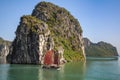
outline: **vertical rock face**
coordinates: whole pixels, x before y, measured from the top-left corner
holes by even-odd
[[[23,16],[21,19],[20,24],[17,29],[16,32],[16,37],[12,44],[12,48],[9,55],[8,54],[7,60],[11,63],[26,63],[41,64],[45,53],[49,50],[53,50],[57,53],[61,53],[62,55],[62,59],[64,59],[64,58],[68,61],[84,61],[85,59],[84,47],[82,37],[82,30],[80,25],[77,19],[74,18],[66,9],[62,8],[59,7],[51,3],[47,2],[40,2],[35,8],[31,16]],[[60,48],[61,46],[61,50]]]
[[[9,51],[9,46],[5,45],[0,45],[0,57],[6,57],[8,55]]]
[[[16,37],[14,41],[13,42],[12,46],[12,50],[9,55],[8,57],[8,61],[11,63],[24,63],[37,64],[41,63],[41,58],[43,55],[43,53],[50,49],[52,49],[54,45],[52,39],[50,35],[50,32],[48,28],[47,24],[46,24],[43,22],[31,16],[23,16],[21,19],[20,25],[18,27],[16,33]]]
[[[6,56],[8,55],[9,51],[9,46],[5,45],[0,45],[0,63],[6,63]]]
[[[82,34],[82,30],[80,25],[77,19],[74,18],[66,9],[59,7],[58,6],[48,2],[42,2],[38,4],[33,11],[32,16],[34,16],[40,20],[44,21],[45,22],[49,25],[49,28],[52,33],[51,35],[52,35],[55,42],[55,48],[56,48],[62,45],[65,50],[64,53],[65,58],[69,61],[82,60],[82,59],[85,60],[85,55],[83,41]],[[79,56],[78,57],[78,58],[75,57]],[[72,54],[73,53],[75,54]]]
[[[0,63],[6,63],[6,56],[8,55],[10,46],[11,44],[11,42],[4,40],[1,38],[0,39]]]

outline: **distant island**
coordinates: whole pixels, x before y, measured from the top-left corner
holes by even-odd
[[[2,57],[2,58],[7,56],[9,54],[9,50],[11,43],[10,41],[4,40],[4,39],[0,37],[0,57]]]
[[[91,42],[88,38],[84,38],[84,43],[86,56],[89,57],[111,57],[118,56],[118,53],[116,47],[115,47],[109,43],[103,42],[103,41],[96,43]]]
[[[3,39],[3,38],[0,37],[0,63],[6,63],[6,57],[9,53],[11,42]]]

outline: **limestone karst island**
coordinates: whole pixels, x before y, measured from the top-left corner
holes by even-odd
[[[110,44],[104,42],[100,42],[97,44],[92,43],[89,39],[85,38],[82,37],[82,32],[83,32],[79,23],[77,19],[76,19],[71,15],[69,11],[62,7],[60,7],[49,2],[39,2],[35,7],[31,15],[25,15],[20,18],[20,22],[15,33],[17,35],[16,36],[13,42],[6,41],[1,38],[0,39],[0,57],[4,57],[0,60],[4,60],[5,58],[5,62],[11,63],[14,64],[37,64],[52,65],[54,66],[68,62],[72,62],[77,61],[85,62],[86,60],[86,56],[89,57],[107,57],[118,56],[118,54],[116,48]],[[85,46],[85,50],[84,48]]]
[[[118,56],[118,54],[116,48],[109,44],[101,42],[101,43],[95,45],[92,43],[86,38],[83,39],[82,32],[83,32],[81,27],[77,19],[76,19],[71,15],[69,11],[62,7],[60,7],[49,2],[41,2],[37,4],[33,10],[31,15],[26,15],[26,14],[20,18],[20,21],[18,26],[16,32],[15,31],[16,36],[13,42],[12,43],[7,41],[7,45],[5,44],[1,44],[1,55],[3,55],[3,50],[5,54],[4,56],[7,60],[8,63],[17,64],[37,64],[52,65],[54,66],[65,63],[65,62],[82,61],[82,62],[86,61],[86,55],[88,56],[99,57],[105,57],[109,56],[110,57],[114,56]],[[3,41],[3,40],[1,37],[1,41]],[[10,45],[11,43],[11,47]],[[85,50],[84,48],[85,46]]]
[[[85,61],[84,44],[83,45],[82,31],[81,27],[77,19],[74,18],[67,10],[63,8],[48,2],[40,2],[40,3],[36,5],[31,15],[25,15],[20,18],[20,22],[15,33],[16,35],[15,39],[14,40],[10,49],[10,51],[7,57],[7,61],[10,63],[25,64],[43,64],[47,65],[56,64],[61,64],[65,62],[72,61]]]
[[[120,56],[118,53],[120,49],[119,42],[120,38],[118,37],[119,29],[120,29],[119,24],[120,18],[119,14],[120,10],[120,0],[75,0],[77,1],[71,0],[10,0],[12,1],[4,0],[0,0],[0,8],[1,12],[0,17],[0,57],[0,80],[120,80]]]

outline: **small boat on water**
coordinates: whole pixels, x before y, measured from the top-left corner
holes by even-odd
[[[48,50],[44,56],[43,64],[42,68],[51,69],[56,69],[60,68],[60,57],[59,53],[55,53],[55,51],[53,50],[49,50],[49,52]]]
[[[61,46],[57,48],[57,51],[55,51],[52,49],[48,50],[44,55],[42,60],[43,64],[42,68],[51,69],[55,69],[60,70],[61,67],[59,66],[61,65],[65,63],[66,63],[66,59],[65,61],[63,54],[64,52],[64,48],[63,50],[62,46]]]

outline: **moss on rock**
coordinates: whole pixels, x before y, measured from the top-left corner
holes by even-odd
[[[78,20],[73,17],[70,13],[70,12],[65,9],[66,8],[60,7],[49,2],[41,2],[39,3],[38,4],[33,11],[32,16],[34,16],[40,20],[41,20],[47,23],[51,33],[52,38],[53,37],[55,45],[55,49],[57,49],[57,47],[61,46],[63,47],[65,51],[64,52],[64,56],[67,61],[81,61],[85,59],[83,54],[84,54],[82,50],[83,43],[82,38],[82,32],[83,32],[79,23]]]

